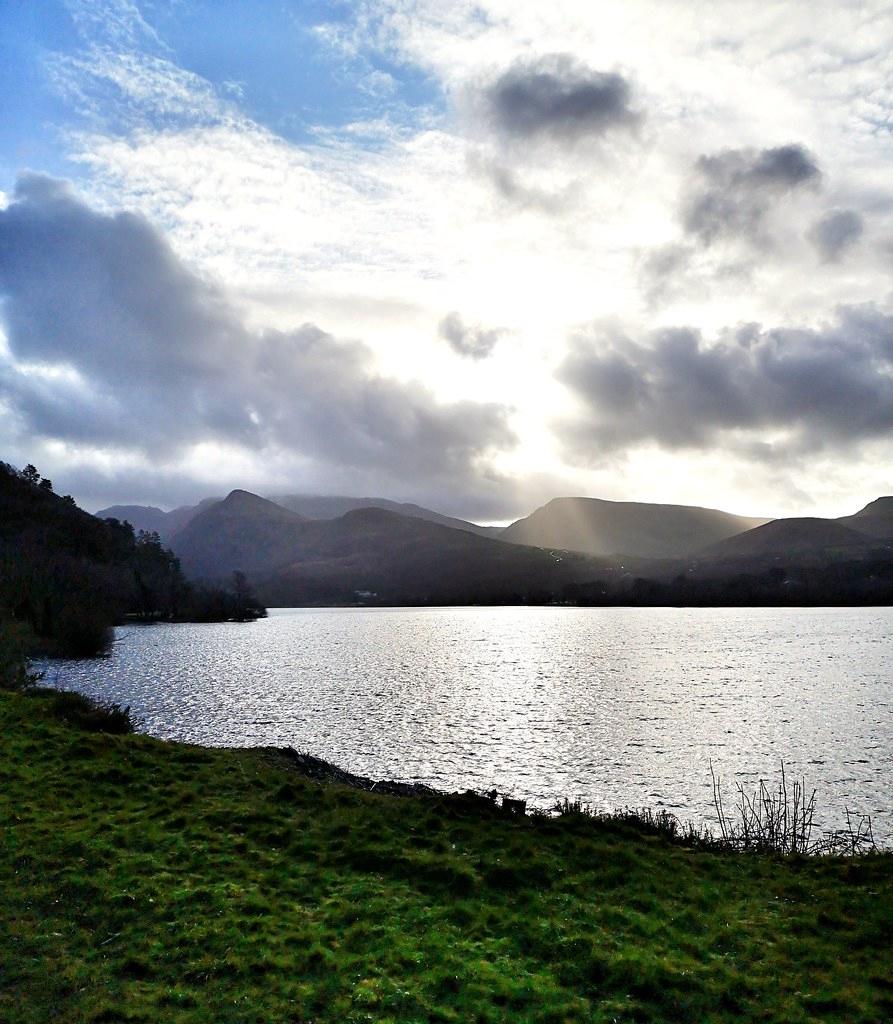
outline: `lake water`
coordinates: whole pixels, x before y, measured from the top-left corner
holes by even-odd
[[[443,789],[495,788],[545,807],[565,795],[604,808],[648,805],[664,807],[689,820],[712,818],[711,760],[731,799],[734,782],[778,777],[779,762],[816,789],[824,823],[839,824],[845,808],[872,815],[878,839],[893,840],[893,609],[647,609],[499,608],[361,609],[273,609],[268,619],[246,624],[128,626],[120,629],[111,657],[93,661],[51,663],[47,681],[132,706],[146,733],[208,745],[290,745],[363,775],[424,782]]]

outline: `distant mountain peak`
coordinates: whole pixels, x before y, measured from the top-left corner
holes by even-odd
[[[251,504],[264,502],[263,498],[244,489],[233,489],[223,500],[222,504],[229,506],[247,503]]]
[[[619,501],[581,496],[566,496],[553,499],[530,515],[506,528],[502,539],[515,543],[577,551],[596,556],[618,555],[651,558],[674,558],[687,555],[702,547],[763,523],[765,519],[737,516],[719,510],[690,506]]]
[[[865,516],[886,515],[893,516],[893,496],[881,496],[865,505],[862,509],[849,518],[857,518]]]
[[[839,518],[837,522],[847,525],[874,538],[886,541],[893,541],[893,496],[882,496],[870,502],[853,515]]]
[[[287,518],[291,520],[304,518],[297,513],[284,508],[278,504],[251,492],[241,489],[234,489],[216,507],[222,511],[241,514],[260,514],[274,517],[281,519]]]

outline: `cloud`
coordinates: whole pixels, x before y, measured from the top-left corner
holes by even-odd
[[[115,44],[133,47],[146,42],[160,45],[160,38],[142,16],[136,3],[131,0],[66,0],[66,7],[75,26],[84,37],[92,39],[101,38]]]
[[[684,231],[706,247],[722,239],[743,239],[763,248],[771,244],[766,231],[767,218],[773,207],[795,191],[817,186],[821,178],[819,167],[811,153],[800,144],[758,150],[750,149],[726,150],[710,155],[703,155],[697,160],[694,178],[683,201],[682,220]]]
[[[483,359],[491,355],[500,337],[506,333],[504,329],[485,329],[478,325],[470,325],[465,323],[458,312],[453,311],[445,316],[439,324],[439,334],[458,355],[477,360]]]
[[[494,453],[515,444],[504,407],[495,403],[439,402],[428,388],[379,375],[371,351],[361,342],[336,338],[310,323],[289,331],[249,330],[222,290],[182,262],[157,230],[138,214],[99,212],[83,202],[61,181],[30,174],[19,179],[13,202],[0,213],[0,291],[9,358],[0,361],[0,397],[31,436],[170,461],[202,444],[215,443],[255,454],[255,458],[294,456],[338,468],[374,469],[392,481],[460,481],[472,488]]]
[[[358,341],[338,341],[311,324],[289,332],[265,332],[258,354],[257,369],[266,406],[265,423],[278,440],[340,465],[378,467],[411,480],[418,475],[467,479],[475,459],[496,448],[511,447],[514,438],[506,423],[506,410],[496,404],[462,401],[441,406],[421,384],[409,385],[375,375],[370,350]]]
[[[582,403],[582,414],[557,426],[570,458],[585,464],[645,443],[671,450],[725,448],[745,457],[777,460],[885,437],[893,426],[893,317],[872,305],[841,307],[832,322],[820,328],[763,328],[753,323],[724,331],[710,344],[695,327],[656,330],[637,342],[612,327],[597,327],[577,335],[556,375]]]
[[[515,170],[498,156],[484,150],[470,149],[465,160],[469,170],[486,181],[503,201],[518,210],[537,212],[552,216],[568,212],[579,198],[581,190],[579,181],[572,180],[558,186],[542,187],[534,182],[523,180]]]
[[[687,291],[694,292],[690,279],[695,250],[693,246],[672,243],[646,250],[637,261],[645,301],[649,309],[653,309]]]
[[[4,295],[3,319],[14,364],[5,368],[3,384],[21,415],[44,435],[144,448],[167,448],[210,436],[222,436],[256,444],[259,433],[237,388],[249,355],[245,332],[222,293],[182,264],[159,233],[142,218],[131,213],[103,214],[80,202],[64,183],[41,175],[25,175],[17,183],[14,202],[0,214],[0,293]]]
[[[212,86],[198,75],[179,67],[165,56],[141,51],[120,50],[113,47],[93,45],[80,55],[55,54],[47,62],[47,71],[58,92],[71,102],[95,124],[127,129],[154,131],[160,128],[185,125],[208,126],[226,121],[237,122],[237,115],[226,99],[219,96]]]
[[[827,263],[837,262],[862,236],[864,229],[863,218],[854,210],[840,210],[829,213],[815,224],[809,234],[810,239],[816,247],[823,261]]]
[[[621,73],[595,70],[568,53],[547,53],[516,59],[494,77],[492,72],[480,74],[457,90],[459,111],[469,142],[466,161],[469,171],[485,180],[504,204],[519,210],[558,218],[579,208],[587,198],[597,194],[599,183],[608,187],[644,119],[642,113],[634,106],[632,85]],[[616,204],[616,192],[611,190],[606,204]],[[598,161],[600,176],[593,175],[594,161]]]
[[[552,54],[518,60],[483,88],[481,97],[484,117],[498,135],[524,142],[544,139],[564,145],[572,145],[582,139],[600,138],[613,131],[634,129],[641,122],[641,115],[632,106],[632,91],[628,80],[616,72],[603,72],[589,68],[568,54]]]

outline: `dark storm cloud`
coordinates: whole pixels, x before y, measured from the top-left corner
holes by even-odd
[[[482,95],[484,113],[490,125],[501,135],[520,140],[547,139],[564,143],[572,143],[585,138],[600,137],[613,130],[635,128],[642,116],[632,107],[630,83],[618,73],[597,71],[580,64],[569,55],[558,54],[517,61],[484,89]]]
[[[225,436],[248,444],[257,440],[257,428],[242,397],[232,388],[248,357],[245,333],[221,293],[183,266],[161,236],[143,219],[130,213],[102,214],[81,203],[62,182],[33,174],[19,179],[13,204],[0,213],[0,290],[6,335],[15,363],[3,370],[3,385],[18,412],[43,436],[148,448],[167,447],[205,436]]]
[[[259,452],[269,448],[345,466],[362,466],[431,480],[448,475],[463,481],[475,476],[478,458],[515,443],[502,406],[467,402],[440,404],[426,389],[378,376],[371,353],[362,343],[339,340],[309,324],[290,332],[255,332],[247,330],[220,290],[183,264],[160,234],[138,215],[100,213],[79,200],[64,184],[42,176],[22,177],[13,203],[0,213],[0,290],[4,325],[12,358],[0,363],[0,393],[24,431],[36,437],[88,443],[103,448],[171,455],[198,441],[221,441]]]
[[[466,324],[462,319],[459,313],[454,311],[445,316],[439,325],[439,334],[458,355],[477,360],[488,357],[505,331],[501,329],[485,329],[479,326]]]
[[[377,466],[397,474],[461,477],[469,471],[469,461],[495,447],[509,447],[514,439],[507,426],[502,406],[461,401],[441,406],[421,384],[408,385],[378,376],[372,371],[370,350],[360,342],[338,341],[311,324],[288,333],[266,332],[257,362],[260,390],[266,400],[266,421],[275,436],[305,451],[310,447],[313,453],[337,464]]]
[[[816,223],[808,236],[819,252],[823,261],[830,263],[838,261],[862,236],[864,229],[863,219],[856,211],[850,210],[832,211]]]
[[[669,449],[729,446],[759,456],[760,444],[776,458],[888,436],[893,424],[893,318],[872,306],[840,308],[834,323],[820,329],[769,329],[752,324],[724,332],[711,344],[694,328],[665,329],[637,342],[614,330],[596,330],[576,336],[557,376],[582,402],[584,414],[558,427],[570,455],[585,462],[649,441]],[[787,437],[778,443],[779,431]]]
[[[793,144],[762,150],[726,150],[715,154],[701,156],[696,164],[695,175],[683,203],[682,221],[685,232],[706,247],[724,237],[743,238],[759,245],[766,245],[765,222],[772,208],[787,195],[818,184],[822,175],[814,158],[802,145]]]

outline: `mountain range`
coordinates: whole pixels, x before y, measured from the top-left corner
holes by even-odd
[[[360,508],[378,508],[484,536],[497,537],[503,532],[501,527],[484,526],[442,514],[415,504],[398,502],[383,498],[315,495],[287,494],[268,496],[269,500],[308,519],[333,519]],[[193,518],[210,506],[219,502],[222,498],[208,498],[193,506],[182,506],[166,512],[154,506],[116,505],[96,512],[99,518],[113,518],[130,522],[134,529],[158,533],[161,540],[167,542]]]
[[[606,570],[605,564],[584,554],[550,552],[534,547],[521,547],[417,516],[404,515],[382,507],[357,507],[331,519],[311,519],[264,498],[239,490],[193,517],[170,541],[188,575],[214,580],[237,568],[247,573],[268,605],[355,601],[358,595],[384,603],[479,603],[542,600],[568,584],[593,579]]]
[[[350,603],[358,600],[382,603],[491,603],[561,599],[584,585],[598,593],[620,592],[636,577],[655,579],[714,577],[796,566],[822,566],[845,560],[862,560],[893,549],[893,497],[878,498],[853,515],[838,519],[796,518],[770,520],[692,506],[611,501],[584,497],[559,497],[505,528],[481,526],[418,506],[377,498],[313,495],[278,495],[266,498],[238,489],[223,499],[209,499],[168,512],[144,506],[115,506],[97,512],[98,517],[126,519],[136,528],[158,532],[193,578],[222,581],[237,569],[246,572],[267,604]]]

